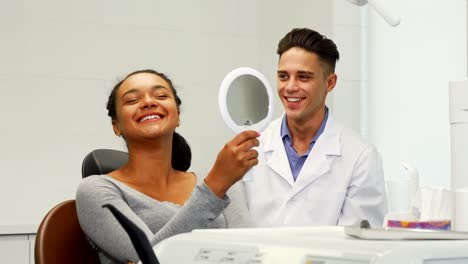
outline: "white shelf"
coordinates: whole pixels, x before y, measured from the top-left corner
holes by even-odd
[[[0,236],[7,235],[23,235],[36,234],[38,227],[38,225],[30,224],[23,224],[21,225],[0,225]]]

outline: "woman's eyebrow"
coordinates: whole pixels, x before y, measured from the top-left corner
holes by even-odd
[[[138,93],[139,91],[139,89],[135,88],[131,88],[133,89],[130,89],[123,94],[122,93],[122,98],[129,94],[134,93]],[[156,90],[163,89],[169,90],[170,89],[162,85],[155,85],[151,87],[152,90]]]
[[[132,89],[131,89],[127,91],[123,94],[122,93],[122,98],[129,94],[133,93],[137,93],[138,91],[139,90],[134,88]]]

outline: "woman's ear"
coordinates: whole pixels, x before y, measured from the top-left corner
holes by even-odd
[[[121,131],[120,130],[119,126],[116,120],[112,120],[112,125],[114,133],[116,136],[121,137],[122,135]]]

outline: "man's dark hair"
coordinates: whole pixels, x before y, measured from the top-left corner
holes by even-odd
[[[339,57],[339,53],[336,46],[334,42],[323,35],[313,30],[306,28],[294,28],[289,32],[279,41],[278,45],[277,54],[281,57],[283,53],[287,51],[292,48],[297,47],[316,54],[319,56],[322,66],[325,66],[325,73],[333,73],[335,70],[336,61],[338,61]]]

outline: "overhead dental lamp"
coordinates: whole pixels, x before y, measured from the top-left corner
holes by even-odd
[[[390,13],[390,11],[385,6],[382,2],[381,0],[347,0],[350,2],[355,5],[362,6],[366,5],[367,4],[376,10],[379,15],[383,17],[383,18],[390,26],[394,27],[400,24],[400,17]]]

